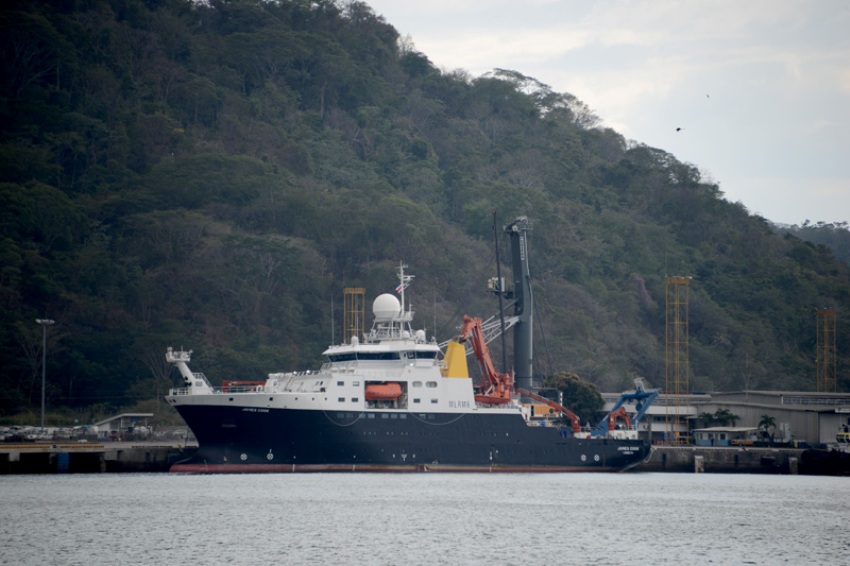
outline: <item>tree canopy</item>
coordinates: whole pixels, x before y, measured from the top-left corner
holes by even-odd
[[[38,404],[42,333],[35,318],[54,318],[48,337],[48,405],[72,408],[126,407],[161,397],[173,381],[162,357],[168,344],[195,350],[195,364],[214,380],[262,378],[267,372],[312,367],[334,337],[344,286],[363,286],[371,297],[393,288],[395,266],[403,260],[417,277],[409,292],[421,324],[441,339],[454,334],[463,314],[488,315],[496,309],[484,285],[495,272],[491,211],[506,223],[521,214],[532,220],[529,244],[536,308],[536,377],[572,372],[601,390],[627,389],[637,376],[660,388],[665,376],[665,276],[691,275],[689,325],[691,390],[772,389],[812,390],[815,386],[816,308],[849,304],[850,267],[833,253],[830,242],[810,242],[808,227],[786,233],[724,198],[719,185],[703,176],[698,167],[604,127],[588,104],[514,70],[497,69],[480,77],[441,70],[363,2],[336,0],[65,0],[60,2],[11,0],[0,13],[0,303],[0,417],[32,409]],[[837,336],[838,388],[846,390],[850,339]],[[850,328],[848,314],[838,308],[838,328]],[[834,242],[846,241],[846,226],[836,226]]]

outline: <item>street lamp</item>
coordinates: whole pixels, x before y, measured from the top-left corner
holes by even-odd
[[[46,339],[48,326],[52,325],[56,322],[51,319],[36,319],[36,322],[43,327],[43,346],[42,351],[43,355],[42,364],[42,380],[41,403],[41,428],[43,432],[45,424],[45,398],[46,376]]]

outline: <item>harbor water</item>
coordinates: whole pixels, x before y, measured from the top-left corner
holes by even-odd
[[[311,474],[243,475],[101,474],[0,476],[0,564],[107,565],[187,564],[386,565],[473,564],[680,565],[684,564],[757,565],[789,564],[828,565],[846,563],[850,554],[850,478],[808,476],[638,473],[616,474]]]

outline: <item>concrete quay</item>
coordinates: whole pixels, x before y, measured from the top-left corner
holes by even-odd
[[[137,441],[133,442],[4,443],[0,445],[0,474],[105,473],[154,472],[167,472],[172,464],[189,457],[197,448],[196,444],[180,442]],[[824,472],[807,465],[806,457],[801,457],[804,450],[798,448],[654,446],[648,459],[633,468],[634,472],[695,473],[799,474],[819,474]]]
[[[786,474],[804,474],[807,470],[800,466],[801,456],[804,450],[799,448],[773,447],[706,447],[684,446],[654,446],[648,459],[634,468],[633,471],[652,472],[710,473]]]
[[[137,442],[66,442],[6,443],[0,444],[0,474],[100,473],[153,472],[167,472],[172,464],[189,456],[197,449],[197,445],[178,443],[135,441]]]

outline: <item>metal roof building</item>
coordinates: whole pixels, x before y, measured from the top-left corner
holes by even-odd
[[[692,432],[700,423],[699,416],[705,413],[713,414],[719,409],[725,409],[738,417],[733,426],[757,429],[763,415],[771,416],[776,424],[774,435],[776,440],[822,443],[835,442],[837,433],[846,425],[850,427],[850,393],[826,393],[779,391],[741,391],[725,393],[720,392],[692,394],[680,397],[676,404],[671,396],[661,394],[649,409],[640,425],[640,430],[647,432],[653,440],[665,439],[668,412],[677,407],[686,414],[689,427]],[[606,411],[610,409],[619,397],[618,393],[602,393]],[[634,408],[626,407],[631,412]]]

